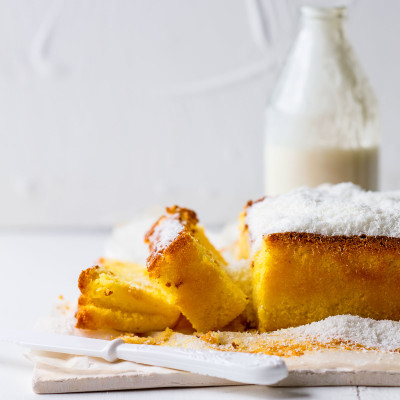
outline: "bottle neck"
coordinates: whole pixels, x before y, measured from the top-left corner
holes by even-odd
[[[301,27],[304,28],[310,27],[310,28],[322,30],[343,30],[347,15],[347,9],[343,7],[337,8],[323,8],[311,7],[307,6],[301,8]]]
[[[324,22],[328,22],[341,21],[345,20],[347,17],[347,7],[333,7],[329,8],[323,7],[303,6],[300,8],[300,12],[302,19]]]
[[[345,32],[345,24],[347,13],[347,9],[344,7],[330,8],[324,8],[305,6],[301,8],[300,31],[300,35],[304,35],[310,39],[315,44],[320,43],[328,49],[331,47],[327,42],[329,42],[336,47],[346,39]]]

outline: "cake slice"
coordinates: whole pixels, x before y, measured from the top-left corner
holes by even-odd
[[[147,261],[147,266],[150,278],[159,284],[165,293],[170,303],[176,305],[197,331],[217,330],[222,328],[244,311],[248,300],[240,288],[232,281],[224,270],[226,263],[224,259],[207,238],[202,227],[198,225],[198,220],[195,213],[190,210],[175,206],[167,209],[166,214],[159,219],[148,232],[145,239],[149,246],[151,253]]]
[[[79,287],[81,294],[78,303],[78,309],[76,316],[78,328],[93,329],[113,329],[128,332],[142,333],[166,329],[175,325],[180,315],[179,309],[169,304],[158,287],[150,282],[146,268],[140,265],[131,263],[105,259],[99,259],[99,265],[83,271],[79,278]]]
[[[264,199],[247,205],[242,215],[240,248],[239,255],[253,259],[253,298],[260,332],[301,325],[320,320],[332,315],[349,314],[378,319],[400,320],[400,212],[400,192],[366,192],[354,185],[348,183],[336,185],[322,185],[316,189],[301,188],[284,195]]]

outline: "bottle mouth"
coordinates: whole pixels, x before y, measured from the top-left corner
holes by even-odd
[[[300,7],[300,13],[302,17],[318,19],[344,19],[347,15],[347,7],[343,6],[337,7],[327,7],[305,6]]]

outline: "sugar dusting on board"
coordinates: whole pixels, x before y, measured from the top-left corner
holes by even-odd
[[[284,232],[300,232],[313,233],[330,236],[335,235],[356,235],[400,237],[400,191],[384,192],[365,191],[351,183],[342,183],[337,185],[325,184],[321,185],[314,189],[304,187],[291,191],[286,194],[274,197],[268,197],[261,201],[253,204],[247,211],[246,222],[249,228],[250,237],[253,241],[253,251],[260,247],[263,235]]]
[[[227,331],[217,332],[209,332],[204,336],[204,340],[216,349],[224,351],[237,351],[272,354],[290,358],[305,355],[303,354],[331,350],[347,353],[361,352],[400,353],[400,321],[376,320],[349,315],[339,315],[329,317],[320,321],[292,328],[283,329],[267,333],[243,332],[231,332]]]
[[[400,348],[400,322],[389,320],[376,320],[349,315],[338,315],[329,317],[323,320],[298,327],[286,329],[286,332],[299,340],[310,338],[314,339],[323,344],[331,342],[333,340],[337,340],[354,344],[359,344],[369,349],[376,349],[386,351],[394,351]]]

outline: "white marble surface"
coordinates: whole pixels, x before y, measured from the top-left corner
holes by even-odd
[[[37,319],[50,312],[52,304],[59,294],[71,298],[79,294],[76,285],[77,277],[81,269],[92,263],[102,251],[108,232],[104,231],[80,232],[67,231],[13,232],[2,230],[0,234],[1,273],[0,308],[2,316],[0,326],[13,326],[17,328],[32,327]],[[400,388],[339,387],[273,388],[250,386],[234,387],[148,390],[141,390],[134,393],[135,399],[190,399],[257,399],[261,398],[266,399],[373,399],[377,398],[392,399],[400,399]],[[37,398],[31,389],[32,364],[23,356],[23,350],[13,345],[0,343],[0,398],[13,400]],[[79,399],[126,399],[134,397],[131,391],[126,392],[67,394],[68,398]],[[46,399],[58,399],[60,395],[46,395]]]

